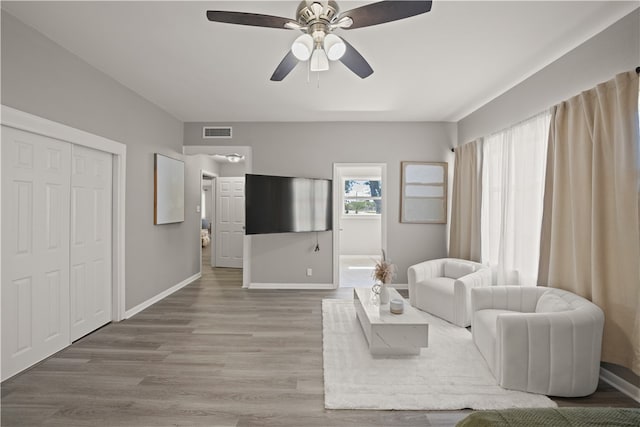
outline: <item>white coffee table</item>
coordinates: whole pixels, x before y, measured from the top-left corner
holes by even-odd
[[[389,309],[389,304],[375,304],[371,297],[372,293],[371,288],[354,288],[354,305],[357,317],[362,327],[372,355],[419,355],[421,347],[428,347],[428,324],[422,315],[406,301],[404,301],[404,312],[400,314],[392,314]],[[390,287],[389,292],[390,299],[402,299],[401,295],[394,289]]]

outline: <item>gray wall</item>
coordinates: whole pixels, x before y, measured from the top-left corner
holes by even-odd
[[[1,100],[2,104],[120,142],[127,145],[126,228],[126,308],[131,308],[180,282],[199,271],[199,251],[196,238],[196,225],[189,219],[182,223],[158,226],[153,226],[153,153],[157,152],[177,158],[182,158],[183,123],[96,69],[2,10],[1,71]],[[188,206],[193,205],[189,191],[186,202]]]
[[[488,135],[534,115],[558,103],[593,87],[599,83],[609,80],[619,73],[631,70],[640,65],[640,8],[636,10],[602,32],[535,74],[523,82],[474,112],[458,122],[459,143],[463,144],[476,138]]]
[[[332,178],[334,162],[347,163],[354,162],[387,163],[388,214],[386,219],[388,234],[388,256],[398,265],[398,275],[394,282],[407,283],[406,269],[411,265],[423,260],[447,256],[446,226],[437,224],[399,224],[400,162],[404,160],[435,161],[452,161],[450,149],[457,140],[456,125],[451,123],[382,123],[360,122],[306,123],[185,123],[184,145],[211,145],[202,139],[202,125],[232,125],[234,130],[233,139],[224,141],[224,145],[252,146],[253,173],[305,177]],[[296,233],[252,236],[251,273],[253,283],[332,283],[332,232],[323,232],[319,234],[320,252],[314,253],[315,233]],[[307,277],[305,273],[308,267],[313,268],[313,277]]]
[[[214,174],[219,173],[218,165],[211,156],[199,154],[200,155],[188,155],[184,156],[185,164],[185,229],[184,233],[188,236],[185,243],[184,252],[188,255],[177,261],[187,263],[188,270],[195,273],[200,271],[201,263],[201,258],[200,254],[201,246],[200,234],[201,224],[201,213],[197,209],[201,204],[201,194],[202,190],[201,181],[201,174],[203,170]],[[209,187],[208,197],[210,198],[211,187]],[[207,216],[211,217],[210,212]]]
[[[240,163],[221,162],[219,163],[220,171],[220,176],[225,177],[240,177],[245,175],[245,169],[246,167],[244,162]]]

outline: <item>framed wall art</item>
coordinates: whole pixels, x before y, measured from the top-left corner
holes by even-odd
[[[159,225],[180,222],[184,222],[184,162],[156,153],[154,155],[154,224]]]
[[[443,224],[447,222],[447,179],[448,175],[446,162],[430,162],[402,161],[401,166],[401,196],[400,223],[428,223]]]

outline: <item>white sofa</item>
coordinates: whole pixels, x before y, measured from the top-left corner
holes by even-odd
[[[470,299],[470,289],[477,287],[491,286],[491,271],[488,267],[476,262],[452,258],[439,259],[426,261],[412,266],[408,268],[409,297],[410,305],[439,317],[461,327],[468,327],[471,323],[470,312],[471,308]]]
[[[576,397],[589,395],[595,391],[598,385],[604,315],[600,308],[586,299],[567,291],[544,287],[495,286],[490,288],[473,289],[471,295],[473,340],[483,356],[499,385],[504,388],[555,396]]]

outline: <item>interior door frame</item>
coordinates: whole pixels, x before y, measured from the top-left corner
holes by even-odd
[[[342,216],[342,204],[341,204],[343,192],[342,181],[343,174],[341,172],[342,169],[358,167],[374,168],[372,167],[380,168],[382,184],[381,223],[381,249],[388,253],[387,248],[387,210],[388,202],[387,167],[387,163],[334,163],[333,166],[333,284],[335,289],[340,288],[340,224]]]
[[[234,146],[183,146],[183,154],[187,155],[198,154],[214,155],[218,154],[222,155],[236,153],[240,154],[245,156],[245,174],[249,174],[252,173],[252,146],[232,145]],[[251,264],[250,260],[251,252],[251,236],[245,234],[243,241],[243,274],[242,276],[243,288],[249,288],[251,281]]]
[[[120,321],[125,319],[125,219],[126,173],[126,145],[112,140],[28,113],[13,108],[5,105],[1,105],[0,125],[9,127],[81,146],[98,150],[112,154],[113,158],[112,169],[112,304],[111,321]],[[2,175],[0,169],[0,181]]]
[[[203,191],[204,176],[212,178],[212,190],[210,195],[208,196],[212,198],[212,209],[215,213],[216,205],[216,199],[214,196],[215,192],[213,187],[218,177],[218,174],[202,169],[200,171],[200,195]],[[211,229],[212,229],[210,237],[211,254],[211,258],[209,260],[210,265],[213,266],[213,257],[215,254],[215,249],[213,246],[213,238],[215,226],[211,220]],[[200,243],[200,274],[202,274],[202,246]],[[197,236],[199,242],[200,240],[201,220],[198,224]],[[200,207],[202,213],[203,206]],[[205,204],[206,206],[206,199]]]

